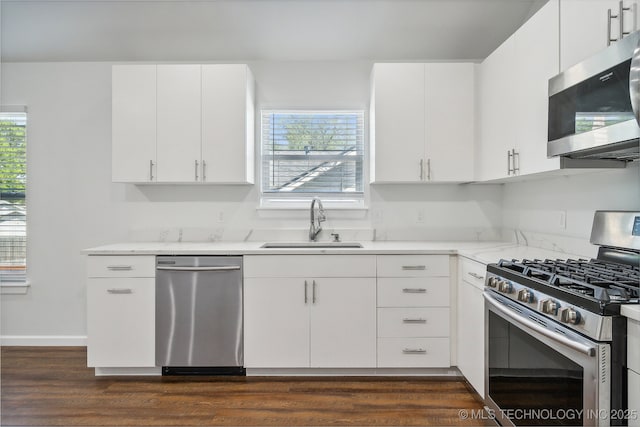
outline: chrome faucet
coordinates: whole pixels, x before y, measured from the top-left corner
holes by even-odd
[[[321,222],[325,222],[326,218],[322,203],[318,197],[314,197],[311,202],[310,213],[310,224],[309,237],[310,241],[315,241],[318,234],[322,231]],[[317,214],[315,209],[317,203]]]

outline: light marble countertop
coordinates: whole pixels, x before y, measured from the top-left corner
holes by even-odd
[[[623,305],[621,308],[621,313],[622,315],[634,320],[640,322],[640,305],[635,304],[637,305]]]

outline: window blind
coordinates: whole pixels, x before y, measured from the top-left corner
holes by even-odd
[[[363,197],[364,129],[363,111],[262,111],[262,192],[281,197],[289,194],[298,196],[324,194],[335,196],[346,195],[357,198]]]
[[[0,112],[0,283],[26,281],[26,220],[27,216],[26,201],[26,112],[14,113]]]

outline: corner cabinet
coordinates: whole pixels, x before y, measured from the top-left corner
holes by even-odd
[[[479,102],[477,121],[478,125],[478,143],[476,153],[476,179],[483,181],[494,180],[560,169],[559,158],[548,159],[546,154],[548,110],[548,79],[559,73],[559,0],[551,0],[478,66]]]
[[[376,311],[375,256],[353,255],[258,255],[244,257],[245,364],[247,368],[356,368],[376,367]]]
[[[145,183],[198,183],[231,184],[254,183],[254,78],[246,64],[163,64],[158,65],[117,65],[112,67],[112,178],[114,182]]]
[[[473,180],[474,112],[474,63],[379,63],[374,65],[371,80],[370,127],[371,155],[371,183],[381,183],[464,182]]]

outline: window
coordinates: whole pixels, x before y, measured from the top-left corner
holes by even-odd
[[[363,204],[364,120],[362,111],[262,111],[262,187],[263,205],[275,206],[300,202],[308,203],[310,197],[319,196],[325,202],[335,205],[351,206]]]
[[[15,283],[26,283],[26,278],[26,184],[26,112],[0,112],[0,284]]]

